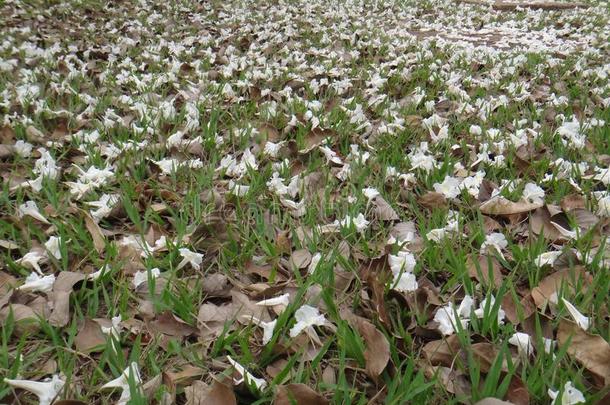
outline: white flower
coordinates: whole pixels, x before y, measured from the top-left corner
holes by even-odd
[[[29,143],[22,140],[17,140],[14,146],[14,149],[16,153],[20,156],[24,158],[30,157],[33,147],[33,145]]]
[[[320,261],[322,257],[322,254],[318,252],[313,255],[310,263],[308,267],[308,274],[313,274],[317,268]]]
[[[49,405],[56,399],[63,388],[66,381],[62,379],[57,375],[53,375],[51,379],[48,379],[42,382],[37,381],[8,379],[6,377],[3,381],[10,386],[28,391],[34,394],[38,397],[39,405]]]
[[[593,178],[596,180],[600,181],[606,186],[610,185],[610,168],[605,168],[596,167],[595,169],[597,173]]]
[[[533,353],[533,346],[531,342],[531,336],[525,333],[517,332],[510,337],[508,341],[511,344],[517,347],[519,353],[524,353],[525,355],[529,355]]]
[[[39,264],[41,261],[45,262],[48,258],[46,252],[42,252],[38,250],[34,250],[27,253],[20,259],[15,262],[24,266],[36,270],[39,274],[43,274]]]
[[[357,217],[352,217],[348,215],[342,220],[338,222],[336,220],[335,224],[345,228],[354,225],[357,231],[361,233],[368,227],[369,223],[366,219],[362,213],[359,213]]]
[[[127,405],[131,399],[131,393],[130,382],[136,386],[139,390],[142,382],[140,375],[138,364],[133,361],[122,373],[119,377],[103,385],[100,389],[119,388],[122,390],[121,395],[116,405]]]
[[[49,225],[49,222],[40,212],[37,205],[34,201],[28,201],[18,207],[17,214],[18,218],[22,218],[27,215],[32,217],[41,222]]]
[[[188,262],[194,270],[198,270],[202,263],[203,258],[204,254],[194,252],[186,248],[180,248],[179,250],[180,254],[183,258],[176,268],[176,270],[183,268]]]
[[[267,386],[267,382],[263,379],[256,378],[250,373],[240,364],[231,358],[231,356],[227,356],[227,359],[233,367],[241,376],[241,378],[234,380],[234,384],[240,384],[245,381],[247,385],[248,384],[254,384],[258,390],[262,390]]]
[[[482,133],[482,129],[480,126],[476,125],[471,125],[469,128],[469,133],[472,135],[476,136],[480,136]]]
[[[573,405],[581,403],[586,403],[586,399],[581,391],[574,387],[571,381],[565,382],[563,393],[560,399],[559,396],[559,391],[548,390],[548,394],[552,400],[552,405]]]
[[[494,249],[504,258],[502,251],[504,249],[508,246],[508,242],[505,237],[502,233],[495,232],[490,234],[486,235],[486,239],[481,246],[480,250],[482,254],[489,253],[489,249],[492,248]]]
[[[262,342],[264,346],[270,341],[273,336],[274,329],[277,323],[277,319],[267,322],[261,320],[253,316],[249,318],[255,323],[255,324],[263,329],[263,337]],[[248,315],[244,315],[244,317],[248,317]]]
[[[426,234],[426,238],[431,241],[439,243],[444,239],[446,235],[446,231],[445,228],[436,228],[431,230]]]
[[[484,318],[491,313],[495,304],[495,297],[490,296],[482,300],[479,307],[473,313],[479,318]],[[497,315],[497,322],[499,325],[502,324],[505,318],[505,311],[499,305]],[[491,312],[485,312],[489,310]]]
[[[246,185],[241,185],[236,183],[232,180],[230,180],[228,184],[228,188],[230,193],[236,196],[241,197],[245,195],[249,192],[250,186]]]
[[[307,305],[302,305],[295,313],[295,318],[297,322],[291,329],[289,332],[290,337],[296,337],[304,330],[308,331],[315,325],[321,326],[326,324],[327,322],[323,314],[320,314],[318,308]]]
[[[532,203],[544,204],[545,191],[542,188],[533,183],[527,183],[524,188],[522,196],[523,199]]]
[[[460,182],[456,177],[446,176],[442,183],[435,183],[433,186],[436,192],[443,194],[446,198],[451,199],[455,199],[460,193]]]
[[[148,281],[149,274],[152,281],[152,279],[157,279],[160,275],[160,269],[156,268],[154,268],[148,271],[137,271],[134,275],[133,282],[134,288],[138,288],[143,283]]]
[[[112,318],[111,321],[111,326],[107,327],[101,326],[101,330],[104,334],[108,334],[113,336],[115,339],[119,339],[120,334],[120,330],[122,329],[121,325],[120,325],[122,321],[121,315]]]
[[[167,159],[162,159],[158,161],[153,161],[161,170],[161,172],[165,175],[169,175],[173,173],[180,166],[180,162],[176,159],[170,158],[165,158]]]
[[[543,337],[543,341],[545,353],[550,354],[552,351],[556,343],[556,341],[555,340]]]
[[[324,146],[319,146],[319,149],[322,151],[325,156],[327,163],[330,162],[341,165],[343,163],[340,157],[333,151],[328,147]]]
[[[561,251],[552,251],[550,252],[546,252],[539,255],[535,260],[535,262],[536,266],[541,267],[548,265],[552,266],[562,253]]]
[[[40,291],[46,293],[48,293],[52,291],[55,280],[55,275],[42,276],[35,272],[32,272],[25,280],[24,284],[17,288],[18,290],[28,292],[33,292]]]
[[[395,274],[393,282],[393,289],[400,292],[405,292],[403,293],[414,291],[418,289],[418,284],[415,275],[411,273],[403,273]]]
[[[380,195],[379,191],[377,189],[373,188],[364,188],[362,191],[366,198],[370,201],[374,199],[376,197]]]
[[[282,306],[287,307],[289,304],[289,295],[290,294],[286,293],[285,294],[275,297],[263,300],[256,303],[256,305],[265,306]]]
[[[573,319],[577,324],[581,328],[586,331],[590,328],[591,324],[589,317],[584,316],[576,307],[564,298],[562,296],[562,301],[568,311]]]
[[[610,193],[606,192],[595,192],[593,193],[597,201],[597,209],[596,214],[600,216],[610,217]]]
[[[60,245],[61,247],[61,237],[51,236],[47,242],[46,241],[45,246],[49,253],[51,253],[56,259],[61,260],[62,255],[61,252]]]
[[[105,263],[99,270],[94,272],[87,275],[87,279],[90,280],[96,280],[104,274],[105,274],[106,271],[109,271],[109,266],[106,264]]]
[[[103,194],[98,201],[92,201],[85,203],[98,209],[90,211],[92,218],[97,222],[104,218],[108,216],[112,210],[113,206],[119,201],[119,195],[115,194]]]
[[[456,310],[455,306],[451,303],[439,308],[437,311],[433,320],[439,324],[438,329],[443,335],[450,335],[454,334],[457,328],[458,320],[463,328],[467,328],[469,321],[470,313],[474,304],[474,300],[468,295],[466,295]]]
[[[82,183],[88,184],[90,183],[98,187],[104,185],[111,179],[114,177],[114,172],[112,171],[112,167],[108,166],[102,169],[99,169],[91,165],[85,172],[79,166],[78,169],[81,173],[78,180]]]
[[[388,254],[388,263],[395,277],[399,275],[402,272],[408,273],[412,273],[416,265],[416,260],[412,253],[404,251],[399,251],[396,255]]]
[[[268,141],[265,144],[263,152],[264,154],[269,156],[273,158],[277,158],[281,149],[283,142],[275,143]]]

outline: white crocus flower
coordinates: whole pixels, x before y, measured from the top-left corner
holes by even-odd
[[[52,378],[41,382],[39,381],[9,379],[5,378],[3,381],[10,386],[28,391],[36,395],[39,401],[39,405],[49,405],[56,399],[66,383],[67,382],[57,375],[53,375]]]
[[[585,316],[572,304],[564,298],[562,296],[562,301],[573,319],[579,327],[586,331],[590,328],[591,324],[590,318]]]
[[[19,206],[17,212],[17,216],[22,219],[25,215],[30,216],[43,223],[49,224],[49,222],[40,212],[37,205],[34,201],[28,201]]]
[[[479,307],[473,313],[479,318],[483,318],[489,314],[485,311],[492,311],[495,304],[495,297],[490,296],[482,300]],[[497,322],[499,325],[502,324],[505,318],[505,311],[499,306],[497,314]],[[488,309],[485,308],[488,307]],[[489,300],[489,305],[488,303]]]
[[[42,263],[48,259],[46,252],[43,252],[38,250],[34,250],[25,254],[22,258],[17,260],[16,263],[36,270],[39,274],[43,274],[39,264],[42,260]]]
[[[121,395],[116,405],[127,405],[131,399],[131,394],[130,381],[140,389],[140,386],[142,382],[139,370],[138,363],[132,362],[121,374],[120,376],[115,379],[110,381],[102,386],[100,389],[119,388],[122,390]]]
[[[304,329],[307,333],[315,325],[321,326],[328,324],[323,314],[320,314],[318,308],[307,305],[302,305],[295,313],[295,318],[297,322],[290,330],[289,333],[290,337],[294,337],[298,336]]]
[[[586,403],[586,399],[581,391],[574,387],[571,381],[565,382],[563,393],[559,399],[559,391],[548,390],[548,394],[552,400],[552,405],[573,405],[581,403]]]
[[[510,337],[508,341],[512,345],[516,346],[519,352],[525,354],[526,356],[532,354],[534,349],[531,340],[531,336],[525,333],[517,332]]]
[[[200,253],[194,252],[186,248],[180,248],[179,251],[183,259],[178,265],[176,269],[180,269],[184,267],[188,262],[194,270],[198,270],[201,266],[204,255]]]
[[[56,259],[61,260],[62,256],[60,247],[61,243],[61,237],[51,236],[47,242],[46,241],[45,246],[48,252],[52,254]]]
[[[532,203],[544,204],[545,191],[542,188],[533,183],[527,183],[524,188],[522,196],[523,199]]]
[[[234,382],[236,384],[240,384],[245,381],[247,385],[248,384],[254,384],[258,390],[263,390],[267,386],[267,382],[263,379],[255,377],[250,373],[240,364],[236,361],[231,358],[231,356],[227,356],[227,359],[236,371],[241,375],[241,379],[235,379]]]
[[[256,303],[256,305],[263,306],[282,306],[287,307],[289,304],[289,295],[290,294],[286,293],[285,294],[275,297],[263,300],[260,301]]]
[[[460,186],[460,182],[456,177],[446,176],[442,183],[435,183],[433,186],[435,191],[442,194],[449,199],[454,199],[460,195],[461,190]]]
[[[154,268],[149,271],[137,271],[134,275],[133,282],[134,288],[138,288],[143,283],[148,281],[149,273],[151,279],[155,279],[159,277],[160,275],[160,269],[156,268]]]
[[[548,265],[552,266],[562,253],[563,252],[557,251],[554,251],[550,252],[546,252],[539,255],[535,260],[535,262],[536,266],[541,267]]]
[[[503,233],[493,232],[495,233],[488,234],[480,249],[481,253],[484,254],[489,253],[489,249],[491,248],[495,249],[498,254],[503,258],[502,250],[508,246],[508,242],[505,237]]]
[[[456,309],[454,304],[451,303],[439,308],[436,313],[433,320],[439,324],[438,329],[443,335],[453,335],[457,329],[457,323],[459,322],[463,328],[467,328],[469,321],[470,313],[474,304],[474,300],[468,295],[466,295],[460,304],[460,306]]]
[[[26,278],[24,284],[17,288],[18,290],[26,292],[34,292],[38,291],[48,293],[52,291],[55,280],[55,275],[42,276],[35,272],[33,272],[28,276]]]

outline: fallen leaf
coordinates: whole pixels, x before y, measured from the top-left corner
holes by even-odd
[[[495,257],[486,255],[479,255],[478,259],[473,259],[473,257],[469,257],[466,264],[469,272],[469,276],[476,279],[485,286],[494,286],[498,289],[503,283],[503,275],[501,271],[502,266]]]
[[[563,284],[572,291],[579,285],[588,286],[592,281],[592,276],[587,272],[583,266],[576,266],[570,269],[561,270],[553,273],[546,277],[539,283],[537,287],[533,288],[531,292],[531,296],[538,308],[544,308],[553,295],[558,293],[562,285]]]
[[[321,395],[316,392],[305,384],[289,384],[287,385],[281,385],[277,387],[277,393],[273,402],[274,405],[326,405],[330,403]]]
[[[395,221],[400,219],[397,213],[387,201],[378,195],[374,198],[372,202],[374,207],[374,213],[377,219],[381,221]]]
[[[364,318],[356,315],[348,310],[343,310],[340,315],[344,319],[354,328],[355,328],[362,337],[366,348],[364,352],[367,373],[371,378],[376,379],[384,370],[390,358],[390,345],[385,335],[380,331],[370,322]]]
[[[585,367],[589,371],[594,375],[596,384],[600,387],[605,387],[610,385],[610,345],[603,337],[586,332],[580,327],[571,321],[561,320],[559,326],[557,334],[557,339],[560,346],[568,344],[567,353]]]
[[[102,331],[100,325],[91,319],[86,318],[81,328],[75,337],[74,342],[76,350],[80,352],[85,353],[96,351],[102,351],[106,342],[106,336]]]
[[[447,201],[443,194],[436,192],[428,192],[423,195],[419,197],[417,201],[419,205],[420,205],[429,210],[432,210],[438,208],[445,208],[447,205]]]
[[[455,359],[460,350],[460,343],[457,335],[451,335],[443,339],[429,342],[422,348],[424,356],[432,366],[441,366],[450,367],[454,365]]]
[[[85,275],[84,274],[67,271],[61,271],[57,277],[53,286],[53,290],[51,294],[52,298],[52,311],[48,320],[51,325],[59,327],[66,326],[70,320],[70,312],[69,299],[75,284],[85,279]]]
[[[189,384],[196,378],[200,377],[207,372],[203,368],[187,365],[178,371],[164,372],[164,380],[172,387]]]
[[[511,402],[504,401],[496,398],[491,397],[487,397],[475,403],[474,405],[516,405]]]
[[[85,212],[84,211],[85,225],[90,234],[92,238],[94,247],[98,254],[103,254],[105,247],[105,237],[102,232],[99,226],[93,219],[89,213]]]
[[[522,201],[514,202],[500,196],[499,197],[495,197],[481,204],[479,208],[482,214],[502,216],[517,214],[530,212],[538,208],[542,207],[543,203],[541,202],[532,203],[527,201]]]
[[[11,314],[15,323],[15,330],[18,335],[21,335],[27,333],[34,333],[40,329],[39,319],[34,310],[26,305],[18,304],[11,304],[0,310],[0,323],[4,323],[8,319]]]
[[[312,258],[312,254],[308,250],[304,249],[300,249],[293,252],[289,260],[290,265],[291,269],[295,269],[297,270],[305,268],[310,264]]]
[[[159,332],[169,336],[180,337],[184,337],[192,335],[198,332],[198,329],[189,325],[175,316],[172,312],[168,310],[158,315],[156,319],[150,323],[151,328],[151,332]]]
[[[511,378],[507,392],[504,398],[511,403],[517,405],[529,405],[530,401],[530,396],[527,387],[521,379],[518,376],[514,375]]]
[[[230,405],[237,404],[237,402],[233,389],[215,380],[210,386],[200,381],[196,381],[190,386],[185,388],[184,390],[186,398],[186,405]]]

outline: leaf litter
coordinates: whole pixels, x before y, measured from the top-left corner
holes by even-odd
[[[244,4],[237,2],[118,2],[74,1],[45,3],[8,0],[0,5],[0,150],[0,322],[2,326],[0,401],[20,403],[181,403],[192,404],[275,403],[279,404],[378,403],[603,403],[610,383],[608,334],[610,187],[608,10],[603,3],[452,0],[327,3],[322,1]]]

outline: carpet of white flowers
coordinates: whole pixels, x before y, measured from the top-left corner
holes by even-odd
[[[3,0],[0,11],[0,403],[29,404],[458,404],[607,404],[610,399],[610,191],[610,9],[606,1],[564,2],[464,0],[308,1],[196,1]]]

